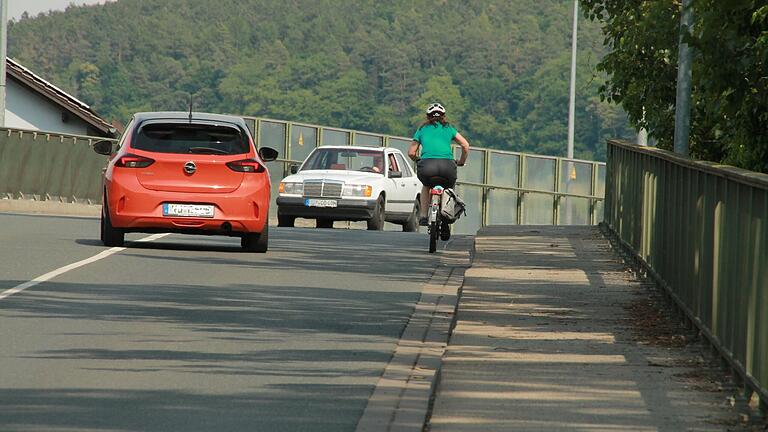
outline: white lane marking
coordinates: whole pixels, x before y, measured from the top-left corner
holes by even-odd
[[[34,286],[47,281],[67,272],[108,257],[114,254],[122,251],[126,249],[125,247],[113,247],[89,258],[64,266],[21,284],[0,293],[0,300],[23,291]],[[156,234],[137,240],[137,242],[150,242],[169,235],[167,232],[162,234]]]

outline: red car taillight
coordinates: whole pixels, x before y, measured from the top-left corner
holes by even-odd
[[[151,165],[155,162],[154,160],[149,158],[132,154],[126,154],[118,159],[115,163],[115,167],[136,168],[145,168]]]
[[[250,173],[261,173],[266,170],[264,166],[258,161],[254,159],[245,159],[229,162],[226,164],[231,170],[239,172]]]

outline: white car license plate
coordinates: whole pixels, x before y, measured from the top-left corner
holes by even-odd
[[[305,199],[305,206],[310,207],[333,207],[333,208],[337,207],[338,203],[336,200],[320,199]]]
[[[163,205],[163,216],[184,217],[195,217],[210,218],[214,217],[214,205],[183,204],[165,203]]]

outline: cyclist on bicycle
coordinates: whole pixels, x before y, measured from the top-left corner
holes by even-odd
[[[469,152],[469,142],[447,121],[445,108],[440,103],[432,103],[426,109],[426,119],[415,132],[408,154],[411,159],[417,162],[417,176],[423,185],[420,197],[420,206],[419,225],[426,226],[427,222],[426,212],[429,206],[429,189],[437,185],[447,188],[454,188],[457,177],[457,166],[463,166],[467,159]],[[455,162],[451,146],[452,141],[456,141],[461,147],[462,151],[460,159]],[[417,156],[419,147],[421,147],[421,157]]]

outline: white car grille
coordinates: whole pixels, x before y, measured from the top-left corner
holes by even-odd
[[[304,181],[304,197],[340,198],[342,194],[343,183],[337,182],[315,181]]]

